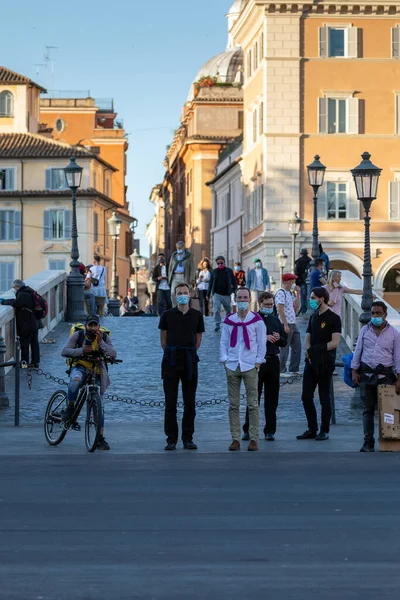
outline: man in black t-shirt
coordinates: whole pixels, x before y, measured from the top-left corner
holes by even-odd
[[[329,434],[331,415],[331,401],[330,392],[333,372],[335,368],[336,350],[340,342],[341,328],[341,318],[328,308],[329,294],[325,288],[319,287],[313,289],[310,300],[310,306],[315,312],[310,319],[305,340],[306,357],[303,380],[302,400],[309,428],[296,439],[315,439],[320,442],[329,439]],[[314,402],[314,395],[317,384],[321,406],[321,428],[318,434],[318,425],[317,414]]]
[[[175,450],[178,439],[177,406],[179,384],[181,380],[184,409],[182,423],[182,440],[185,449],[198,449],[193,440],[195,413],[196,392],[198,379],[198,360],[197,351],[201,344],[203,331],[205,331],[203,315],[198,311],[189,307],[190,292],[188,284],[182,283],[177,285],[175,290],[177,306],[164,312],[161,317],[159,325],[161,346],[164,351],[162,363],[162,374],[165,397],[165,414],[164,427],[167,438],[167,444],[164,450]]]

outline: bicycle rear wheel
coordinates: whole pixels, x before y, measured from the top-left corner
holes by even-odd
[[[100,396],[96,393],[91,393],[87,401],[87,414],[85,426],[85,441],[88,452],[94,452],[97,446],[100,436],[102,420],[102,408]]]
[[[63,390],[59,390],[52,395],[48,403],[45,414],[44,425],[44,431],[47,442],[51,445],[57,445],[62,442],[67,432],[67,431],[64,427],[64,423],[62,420],[62,414],[66,408],[67,398],[67,393]]]

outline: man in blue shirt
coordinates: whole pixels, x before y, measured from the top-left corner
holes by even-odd
[[[314,267],[310,275],[310,292],[315,288],[320,287],[327,284],[323,271],[324,267],[324,261],[321,259],[316,259]]]

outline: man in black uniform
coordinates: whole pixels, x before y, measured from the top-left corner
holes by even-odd
[[[179,382],[181,380],[184,409],[182,423],[182,440],[185,449],[197,450],[197,446],[193,441],[196,393],[198,378],[198,360],[197,351],[201,344],[203,331],[205,331],[203,315],[198,311],[189,307],[190,292],[189,285],[180,282],[175,288],[177,306],[163,313],[159,324],[161,345],[164,351],[162,363],[162,374],[165,397],[165,416],[164,425],[167,442],[164,450],[175,450],[178,439],[177,405]]]
[[[268,292],[261,292],[258,299],[259,305],[259,314],[263,319],[267,329],[266,362],[261,365],[258,376],[258,400],[260,405],[261,395],[264,387],[264,402],[265,422],[264,433],[266,441],[274,441],[274,437],[276,430],[276,413],[278,405],[280,386],[280,365],[279,356],[280,348],[287,345],[288,336],[285,332],[283,324],[274,313],[274,298],[272,294]],[[249,440],[249,412],[246,408],[246,420],[243,426],[244,434],[241,440]]]
[[[330,391],[333,372],[335,368],[336,350],[340,342],[341,328],[341,318],[328,308],[329,294],[324,287],[317,287],[312,290],[310,301],[310,308],[316,311],[309,320],[305,342],[306,357],[303,380],[302,400],[309,428],[296,439],[315,439],[320,442],[329,439],[329,435],[331,415],[331,402]],[[314,394],[317,384],[321,406],[321,428],[318,434],[318,425],[317,414],[314,402]]]

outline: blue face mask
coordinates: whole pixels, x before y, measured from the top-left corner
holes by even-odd
[[[256,263],[255,264],[256,269],[257,268],[261,268],[261,264],[262,263],[258,262]]]
[[[310,308],[313,310],[317,310],[319,306],[318,302],[314,299],[310,299],[309,302]]]
[[[269,315],[273,314],[274,310],[273,308],[268,308],[264,307],[262,308],[261,309],[261,313],[264,315]]]
[[[239,266],[235,266],[234,269],[237,273],[238,272],[241,270],[241,267]]]
[[[189,302],[189,296],[187,295],[181,295],[176,297],[177,304],[183,305],[187,305]]]
[[[375,326],[379,327],[383,324],[384,320],[383,317],[372,317],[371,319],[371,323]]]
[[[244,311],[248,309],[249,307],[249,302],[245,301],[247,302],[237,302],[237,306],[239,311]]]

